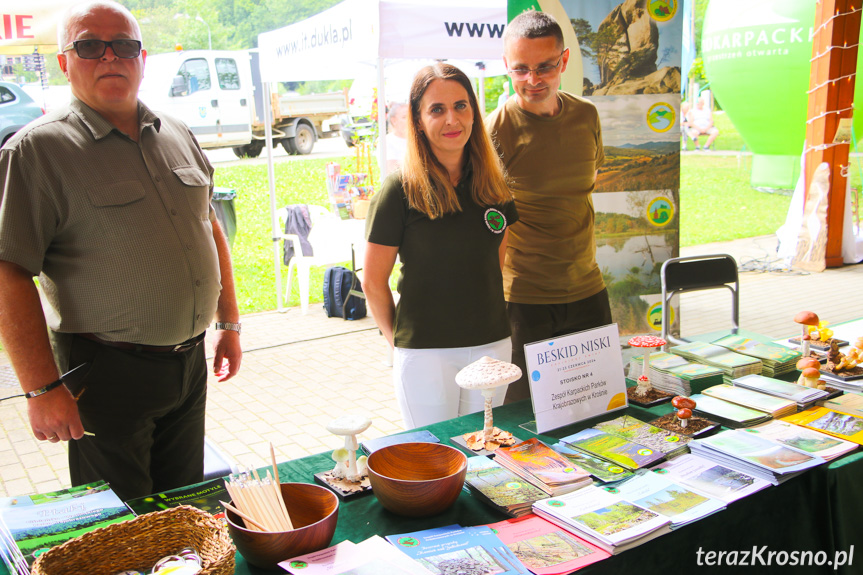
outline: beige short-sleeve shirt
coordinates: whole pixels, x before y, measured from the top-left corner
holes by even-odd
[[[173,345],[203,332],[214,316],[221,287],[218,258],[211,223],[212,168],[185,124],[168,117],[158,117],[139,102],[139,142],[125,136],[84,103],[74,99],[68,108],[50,113],[18,132],[0,151],[0,260],[14,262],[37,276],[47,299],[46,317],[52,330],[67,333],[94,333],[107,340],[154,345]]]
[[[530,304],[554,304],[575,302],[599,293],[605,286],[597,263],[594,233],[594,209],[591,195],[595,187],[596,172],[604,160],[599,117],[595,106],[585,99],[560,91],[561,112],[552,117],[537,116],[520,108],[515,97],[489,115],[486,122],[487,129],[506,167],[520,220],[510,228],[503,274],[505,295],[508,302]]]

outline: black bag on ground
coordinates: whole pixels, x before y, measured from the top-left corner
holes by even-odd
[[[363,319],[367,314],[365,298],[349,295],[353,281],[355,291],[362,291],[361,282],[351,270],[341,266],[332,266],[325,271],[323,283],[323,290],[324,306],[328,317],[338,317],[350,320]],[[347,305],[344,304],[347,298]]]

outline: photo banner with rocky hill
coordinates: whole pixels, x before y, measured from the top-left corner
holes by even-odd
[[[660,332],[662,318],[660,271],[663,261],[679,255],[679,217],[681,50],[684,18],[682,0],[508,0],[508,20],[525,10],[536,9],[552,14],[562,24],[569,23],[563,34],[571,53],[569,65],[581,53],[581,79],[564,74],[562,89],[585,97],[596,105],[600,115],[606,161],[600,169],[593,199],[596,216],[597,259],[609,291],[614,321],[618,324],[621,336]],[[672,322],[677,326],[679,314],[672,309]]]

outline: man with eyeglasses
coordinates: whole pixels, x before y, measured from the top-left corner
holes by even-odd
[[[599,117],[595,106],[587,100],[559,90],[562,75],[570,57],[569,49],[565,47],[561,28],[553,17],[542,12],[527,11],[514,18],[504,30],[504,60],[516,95],[488,116],[487,127],[506,167],[520,218],[509,230],[503,275],[506,300],[512,331],[512,361],[522,369],[523,377],[509,386],[505,401],[509,403],[530,397],[524,349],[525,344],[609,324],[612,320],[608,296],[596,258],[594,231],[594,212],[591,195],[595,186],[597,171],[604,159]]]
[[[130,12],[118,3],[101,1],[70,7],[58,29],[59,63],[71,86],[73,98],[67,108],[49,114],[19,131],[0,152],[0,336],[27,397],[30,426],[37,440],[68,441],[72,485],[105,479],[123,500],[201,481],[203,477],[204,429],[207,375],[203,337],[211,319],[216,318],[214,370],[221,381],[236,375],[241,361],[238,314],[227,242],[210,206],[213,170],[188,128],[178,120],[155,114],[136,99],[146,63],[139,26]],[[38,276],[46,304],[44,310],[32,277]],[[83,365],[72,374],[58,375]]]

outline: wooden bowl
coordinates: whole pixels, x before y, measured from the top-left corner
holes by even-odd
[[[406,443],[384,447],[374,452],[368,458],[369,477],[373,492],[384,507],[396,514],[412,517],[423,517],[438,514],[450,507],[458,497],[463,487],[467,468],[467,458],[461,451],[446,445],[431,443]]]
[[[230,535],[242,556],[251,564],[264,569],[275,570],[280,561],[328,547],[335,531],[338,517],[338,499],[334,493],[327,489],[318,485],[302,483],[282,483],[281,489],[285,504],[295,529],[287,532],[265,532],[246,529],[244,520],[229,510],[225,510]]]

